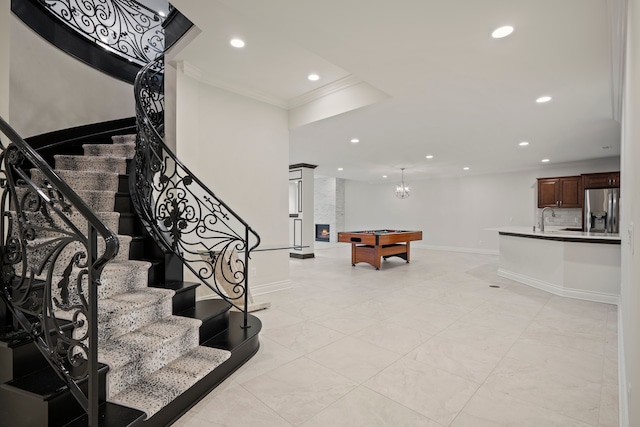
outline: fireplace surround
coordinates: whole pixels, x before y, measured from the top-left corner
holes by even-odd
[[[328,224],[316,224],[315,227],[315,241],[330,242],[330,225]]]

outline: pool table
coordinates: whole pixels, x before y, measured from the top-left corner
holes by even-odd
[[[342,232],[338,232],[338,242],[351,243],[352,247],[352,265],[362,262],[366,262],[379,270],[381,265],[381,258],[386,259],[393,256],[399,257],[403,259],[408,263],[410,260],[410,241],[422,240],[422,231],[389,230],[385,229],[381,230]]]

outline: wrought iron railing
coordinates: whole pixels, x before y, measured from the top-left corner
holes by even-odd
[[[0,130],[10,142],[6,147],[0,140],[1,188],[2,221],[0,225],[1,272],[0,293],[13,316],[24,330],[30,334],[37,347],[88,414],[90,425],[97,426],[99,397],[98,360],[97,288],[103,268],[118,252],[119,244],[116,236],[51,168],[1,117]]]
[[[90,41],[123,57],[141,66],[146,65],[164,52],[164,33],[162,27],[163,18],[156,12],[149,9],[134,0],[36,0],[43,6],[56,18]]]
[[[137,210],[149,233],[169,251],[177,255],[188,269],[203,283],[239,310],[244,311],[244,327],[248,327],[247,314],[249,291],[248,265],[250,252],[260,244],[260,237],[252,228],[177,159],[175,155],[164,143],[164,58],[160,57],[140,71],[134,85],[138,131],[134,167],[135,179],[130,172],[131,193]]]

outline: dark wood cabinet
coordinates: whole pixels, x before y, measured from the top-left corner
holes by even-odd
[[[583,202],[583,189],[581,176],[571,176],[569,177],[545,178],[538,179],[538,208],[548,207],[567,208],[582,208]]]
[[[613,188],[620,187],[620,172],[610,172],[606,173],[582,174],[583,186],[584,189],[595,188]]]

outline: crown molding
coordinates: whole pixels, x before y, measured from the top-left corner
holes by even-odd
[[[287,102],[281,98],[270,95],[263,92],[247,88],[232,84],[223,80],[210,77],[204,77],[202,71],[198,68],[186,61],[177,61],[176,66],[180,70],[186,75],[208,85],[224,90],[281,108],[286,109],[288,108]]]
[[[197,80],[202,81],[202,71],[188,62],[184,61],[176,61],[176,67],[182,72],[186,75]]]
[[[288,108],[287,100],[256,90],[240,86],[218,79],[210,77],[202,78],[201,81],[212,86],[234,93],[281,108],[286,109]]]
[[[289,109],[295,108],[310,102],[340,91],[363,82],[361,79],[353,75],[349,75],[311,91],[289,100],[286,107]]]
[[[357,77],[352,75],[347,76],[299,96],[291,99],[289,101],[257,90],[244,87],[230,83],[226,81],[209,76],[205,77],[200,69],[186,61],[177,61],[175,66],[186,75],[208,85],[234,93],[284,109],[292,109],[364,82]]]

